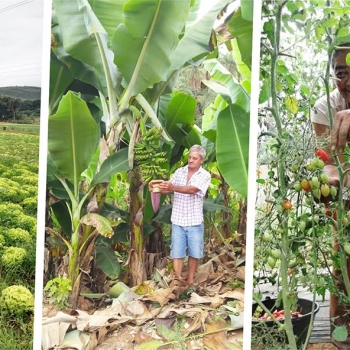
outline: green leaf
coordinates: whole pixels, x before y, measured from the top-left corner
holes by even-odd
[[[233,104],[221,112],[217,121],[217,137],[216,141],[217,157],[218,166],[224,178],[230,186],[244,197],[247,197],[248,173],[249,141],[249,114],[239,106]],[[230,141],[228,145],[228,140]]]
[[[249,67],[251,67],[252,57],[252,42],[253,24],[251,20],[247,20],[242,17],[242,11],[240,7],[233,15],[227,23],[227,27],[232,36],[236,38],[241,55],[242,61]]]
[[[129,86],[125,99],[127,104],[130,95],[134,96],[150,87],[154,84],[162,80],[163,76],[168,70],[171,64],[169,57],[176,47],[178,43],[178,37],[186,22],[188,14],[190,2],[189,0],[180,1],[176,0],[130,0],[124,6],[124,23],[121,23],[116,30],[112,42],[112,49],[115,55],[114,60],[126,81]]]
[[[100,170],[94,177],[91,182],[90,188],[99,183],[109,182],[111,178],[114,174],[129,170],[130,168],[128,164],[128,148],[123,148],[107,158],[102,164]]]
[[[94,227],[100,235],[110,238],[114,233],[113,229],[110,224],[109,220],[102,216],[98,214],[94,213],[88,213],[81,218],[80,221],[83,224]]]
[[[107,97],[107,82],[104,67],[104,63],[108,66],[110,78],[116,87],[119,79],[117,70],[113,61],[113,53],[108,47],[108,36],[105,30],[94,13],[90,10],[90,6],[87,0],[77,0],[73,1],[53,0],[53,4],[59,25],[59,29],[62,39],[57,41],[63,41],[63,49],[56,53],[60,59],[68,64],[74,77],[78,78],[93,85]],[[107,62],[102,61],[99,45],[102,47]],[[100,44],[96,41],[100,38]]]
[[[50,111],[53,111],[64,93],[69,85],[73,82],[74,78],[67,66],[57,59],[56,55],[52,52],[50,63],[50,74],[51,78],[50,80],[49,95],[49,99]]]
[[[159,209],[156,216],[153,219],[153,221],[160,222],[168,224],[171,224],[171,219],[170,221],[171,215],[172,205],[170,204],[164,204],[166,205],[162,205]]]
[[[91,299],[100,299],[105,296],[106,296],[106,293],[80,293],[81,296]]]
[[[124,13],[123,8],[125,4],[129,0],[117,0],[119,1],[111,0],[100,0],[91,2],[90,3],[93,11],[101,23],[108,35],[110,39],[111,39],[115,32],[115,31],[119,24],[123,23],[124,19]]]
[[[120,272],[120,265],[118,261],[117,257],[115,253],[110,245],[103,244],[99,244],[97,245],[96,246],[96,262],[99,268],[109,277],[113,279],[117,278],[119,276]]]
[[[121,218],[123,221],[128,222],[130,221],[130,214],[128,211],[124,211],[110,204],[105,202],[101,214],[105,217],[110,219],[111,220],[115,220],[119,218]]]
[[[207,9],[204,13],[197,13],[197,18],[186,26],[186,30],[178,45],[170,57],[171,63],[170,71],[176,70],[180,68],[193,58],[210,51],[208,44],[211,36],[211,32],[217,16],[220,11],[231,1],[227,0],[217,0],[214,4]]]
[[[51,205],[51,208],[59,224],[66,236],[71,237],[73,228],[72,227],[72,222],[69,210],[68,211],[67,203],[64,201],[57,201]]]
[[[233,39],[232,42],[232,55],[235,62],[236,63],[238,72],[240,73],[242,77],[250,81],[251,79],[251,71],[248,65],[242,61],[242,58],[237,41],[237,39]]]
[[[62,99],[60,103],[56,114],[49,117],[48,136],[48,148],[53,162],[57,169],[69,179],[76,189],[81,173],[87,168],[90,162],[91,158],[97,147],[99,134],[98,133],[98,126],[92,116],[85,102],[75,93],[69,91]]]
[[[170,221],[171,216],[172,206],[171,204],[165,204],[160,207],[158,211],[156,216],[153,219],[153,221],[160,222],[168,224],[171,224],[171,219]],[[231,210],[225,206],[218,204],[214,203],[213,201],[208,199],[204,199],[203,206],[203,213],[205,214],[209,212],[216,211],[224,211],[228,212]]]
[[[211,81],[204,81],[205,84],[211,88],[216,92],[221,94],[224,98],[228,96],[230,97],[230,101],[225,100],[230,103],[239,105],[248,112],[250,109],[250,99],[248,94],[244,88],[238,83],[230,72],[220,63],[215,59],[205,61],[204,65],[205,69],[210,73],[211,77]],[[219,84],[214,83],[212,80],[217,81]]]
[[[156,350],[160,348],[164,343],[158,340],[154,339],[151,340],[142,342],[141,344],[135,345],[134,349],[137,350]]]
[[[349,67],[350,65],[350,53],[347,53],[346,58],[346,63]]]
[[[179,335],[173,330],[161,324],[158,324],[156,325],[157,331],[160,335],[162,337],[168,341],[174,341],[178,339],[179,337]]]
[[[338,20],[334,18],[329,18],[323,22],[324,27],[328,28],[332,27],[336,27],[338,24]]]
[[[218,204],[213,202],[212,200],[206,199],[203,204],[203,210],[204,214],[209,213],[207,212],[219,211],[230,212],[230,209],[227,207],[223,205]]]
[[[286,96],[285,100],[287,108],[288,108],[291,113],[296,114],[297,114],[298,110],[298,102],[296,98],[292,96]]]
[[[193,97],[188,94],[182,92],[180,93],[176,93],[169,102],[165,113],[164,120],[167,132],[168,132],[172,139],[176,142],[177,146],[182,145],[188,146],[186,139],[188,135],[192,130],[194,123],[194,118],[196,107],[196,101]]]
[[[337,341],[342,342],[346,341],[348,337],[348,331],[346,326],[344,325],[340,325],[342,326],[336,326],[332,333],[332,338]]]
[[[252,1],[241,1],[241,4],[242,18],[249,21],[253,21],[253,11],[254,5],[253,7],[254,2]]]

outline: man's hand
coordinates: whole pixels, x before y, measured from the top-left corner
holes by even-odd
[[[337,150],[341,153],[343,152],[346,144],[348,140],[348,137],[350,129],[350,110],[348,109],[349,110],[345,110],[337,112],[335,116],[333,127],[331,131],[331,149],[333,150]]]
[[[161,185],[160,183],[159,185],[160,191],[163,193],[168,193],[172,191],[173,191],[173,184],[169,181],[162,181]]]
[[[156,187],[160,188],[160,184],[165,181],[161,180],[151,180],[149,183],[148,188],[149,186],[149,191],[152,192]]]

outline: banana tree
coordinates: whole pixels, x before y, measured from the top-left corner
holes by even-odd
[[[144,191],[145,181],[140,176],[135,157],[135,144],[139,144],[153,125],[161,131],[163,148],[167,149],[172,141],[171,130],[178,126],[168,120],[162,112],[175,107],[170,101],[171,97],[161,99],[161,96],[170,91],[179,69],[191,61],[195,62],[209,54],[208,43],[216,16],[230,0],[217,0],[205,13],[199,13],[200,2],[187,0],[151,0],[146,2],[141,0],[89,2],[85,0],[69,1],[53,0],[52,38],[52,58],[50,84],[50,110],[53,115],[49,117],[50,139],[55,130],[64,130],[51,122],[59,112],[61,103],[57,108],[62,95],[69,91],[80,92],[80,99],[96,121],[95,142],[91,142],[90,159],[97,148],[97,140],[100,139],[99,151],[100,158],[96,173],[85,191],[81,200],[77,181],[82,171],[88,167],[88,155],[83,166],[78,168],[67,166],[64,159],[69,154],[76,154],[75,161],[80,160],[80,152],[84,152],[84,147],[74,148],[83,141],[81,137],[76,138],[77,144],[67,142],[62,162],[53,148],[59,149],[58,143],[51,141],[49,146],[50,156],[57,171],[55,175],[63,185],[63,189],[69,194],[68,199],[72,221],[72,236],[80,248],[84,243],[80,240],[90,235],[81,231],[81,221],[88,208],[95,207],[96,214],[102,212],[106,192],[103,188],[110,179],[102,176],[102,180],[94,180],[104,167],[117,172],[113,157],[120,152],[123,145],[127,146],[126,150],[128,157],[127,165],[130,170],[131,193],[130,240],[132,253],[129,262],[132,285],[142,282],[144,268],[143,209],[145,204]],[[185,138],[183,148],[200,139],[190,121],[181,120],[188,127],[177,129]],[[80,135],[85,127],[85,119],[77,116],[74,104],[69,111],[70,121],[79,120],[79,128],[66,128],[72,136]],[[72,253],[72,257],[77,260],[70,272],[70,277],[79,282],[73,271],[79,271],[79,259]],[[68,184],[67,179],[74,187],[73,196]],[[68,174],[74,168],[74,179]],[[175,147],[172,154],[175,158],[177,152]],[[169,134],[165,129],[169,123]],[[70,98],[75,94],[67,93]],[[172,112],[173,117],[179,115]]]

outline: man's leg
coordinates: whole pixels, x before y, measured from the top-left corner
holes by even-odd
[[[187,282],[191,284],[194,282],[195,273],[198,265],[198,260],[203,257],[204,243],[203,239],[204,233],[204,225],[202,222],[200,225],[192,226],[187,228],[188,232],[188,275]]]
[[[173,270],[176,276],[180,278],[181,278],[182,274],[183,264],[183,259],[181,258],[173,258]]]
[[[181,278],[184,261],[184,257],[186,256],[186,248],[187,242],[186,233],[183,227],[173,224],[172,223],[171,250],[170,254],[173,260],[173,271],[175,275],[179,278]]]
[[[194,258],[190,256],[189,255],[188,264],[188,276],[187,281],[190,285],[191,284],[194,282],[194,278],[198,263],[198,259]]]

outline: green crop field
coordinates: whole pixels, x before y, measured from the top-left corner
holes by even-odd
[[[26,350],[32,349],[33,325],[33,314],[35,265],[36,227],[39,143],[39,130],[37,126],[35,134],[27,134],[21,127],[14,132],[0,130],[0,306],[0,349],[13,350],[17,349]]]
[[[0,133],[11,133],[9,132],[21,133],[37,135],[39,135],[40,129],[39,125],[37,124],[25,124],[5,123],[0,123]]]

